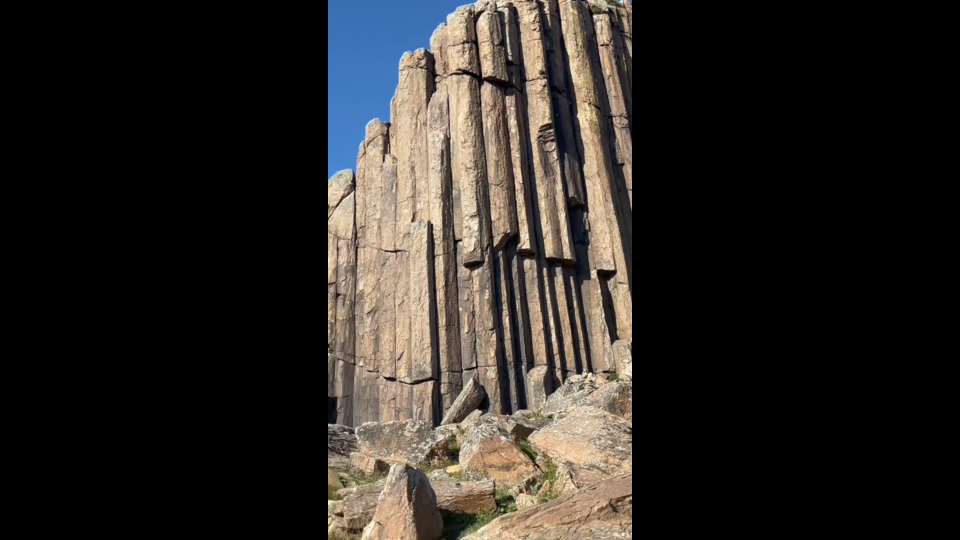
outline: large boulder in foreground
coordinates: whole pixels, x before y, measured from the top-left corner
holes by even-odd
[[[437,504],[436,495],[427,478],[422,472],[406,464],[394,464],[391,468],[378,501],[377,508],[372,520],[363,530],[362,540],[435,540],[441,537],[443,532],[443,522]]]
[[[482,419],[464,433],[459,455],[459,462],[466,476],[471,479],[492,478],[500,488],[510,488],[524,483],[537,476],[539,471],[530,458],[517,444],[496,418],[486,421]]]
[[[632,424],[621,418],[603,410],[591,407],[575,408],[566,416],[535,432],[529,439],[538,449],[559,465],[564,465],[571,473],[573,482],[579,487],[600,482],[605,478],[625,473],[632,473]]]
[[[632,538],[632,474],[612,478],[602,483],[589,486],[561,496],[552,501],[524,509],[498,518],[465,539],[476,540],[564,540]]]
[[[474,515],[481,511],[493,511],[496,507],[496,483],[492,480],[466,481],[459,481],[450,476],[446,471],[440,469],[429,472],[428,477],[437,497],[437,505],[440,510],[451,513]]]
[[[441,460],[447,451],[447,435],[434,430],[430,422],[414,420],[405,420],[383,423],[369,422],[363,424],[356,429],[357,453],[351,456],[351,463],[354,468],[369,474],[395,463],[406,463],[415,467],[433,461]]]
[[[440,425],[443,425],[461,422],[480,405],[486,395],[485,391],[478,381],[478,377],[474,375],[464,387],[443,418]]]

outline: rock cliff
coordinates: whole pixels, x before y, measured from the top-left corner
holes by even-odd
[[[328,184],[328,420],[353,427],[369,421],[424,420],[438,425],[469,379],[476,377],[485,391],[484,409],[506,415],[541,401],[570,376],[586,372],[615,372],[632,340],[632,9],[592,0],[509,0],[480,2],[458,8],[430,37],[430,49],[404,53],[399,63],[399,84],[391,104],[391,121],[371,120],[359,148],[356,170],[339,172]]]

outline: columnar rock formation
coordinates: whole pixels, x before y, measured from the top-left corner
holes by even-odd
[[[602,0],[485,0],[456,9],[430,38],[430,49],[403,54],[389,123],[371,120],[359,150],[355,180],[352,171],[339,172],[328,186],[328,350],[328,393],[338,423],[355,426],[367,421],[426,420],[438,425],[466,383],[475,376],[487,393],[484,406],[494,413],[509,413],[543,401],[568,375],[616,370],[620,356],[614,353],[632,343],[632,7],[614,7]]]

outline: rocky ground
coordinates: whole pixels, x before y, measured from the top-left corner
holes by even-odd
[[[535,410],[500,416],[477,410],[484,397],[484,388],[473,381],[467,385],[438,428],[419,420],[363,424],[355,429],[328,423],[328,538],[369,540],[504,539],[542,540],[632,538],[632,382],[626,374],[623,380],[608,380],[604,375],[573,376]]]

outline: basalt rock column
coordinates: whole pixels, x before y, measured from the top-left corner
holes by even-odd
[[[344,177],[328,186],[328,375],[328,398],[337,405],[337,421],[345,424],[418,418],[438,423],[471,378],[487,390],[481,409],[504,414],[544,401],[562,380],[575,373],[625,371],[622,352],[632,346],[632,134],[630,10],[595,0],[488,0],[456,9],[430,38],[430,49],[403,54],[389,122],[371,121],[360,149],[352,198]]]

